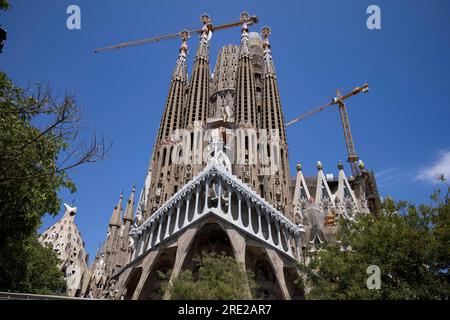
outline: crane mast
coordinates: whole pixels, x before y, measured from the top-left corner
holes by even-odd
[[[368,92],[369,89],[368,84],[364,84],[363,86],[354,88],[352,91],[344,95],[342,95],[340,91],[336,89],[336,97],[332,99],[332,101],[326,104],[319,107],[315,108],[292,120],[285,124],[287,126],[291,125],[305,118],[315,114],[324,109],[331,106],[338,105],[340,113],[341,120],[344,132],[344,137],[348,154],[348,160],[346,160],[350,163],[352,174],[357,177],[360,173],[360,170],[358,164],[359,157],[357,155],[351,132],[349,119],[348,117],[347,108],[344,102],[347,99],[361,92]]]
[[[350,163],[352,174],[356,177],[359,173],[359,169],[357,163],[359,159],[358,155],[357,155],[351,132],[349,120],[348,115],[346,104],[341,100],[338,101],[340,115],[343,129],[344,133],[344,137],[347,149],[348,155],[348,159],[346,160]],[[337,89],[337,97],[342,99],[341,94]]]

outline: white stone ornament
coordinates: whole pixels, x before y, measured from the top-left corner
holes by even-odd
[[[80,288],[81,276],[81,270],[79,266],[78,265],[72,264],[66,268],[66,272],[67,286],[68,289],[76,290]]]

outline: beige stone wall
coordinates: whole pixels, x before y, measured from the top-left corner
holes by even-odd
[[[81,296],[86,287],[86,284],[89,279],[89,274],[87,264],[87,257],[81,235],[74,221],[77,208],[65,204],[65,212],[63,217],[53,225],[43,232],[38,239],[42,245],[52,247],[60,261],[59,268],[64,272],[67,283],[67,294],[70,296]]]

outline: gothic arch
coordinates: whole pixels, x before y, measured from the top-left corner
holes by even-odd
[[[193,257],[200,256],[203,251],[208,252],[224,253],[226,255],[235,258],[231,241],[227,233],[221,225],[215,222],[209,222],[201,226],[195,235],[189,247],[188,252],[184,260],[181,271],[188,269],[193,272],[194,276],[198,270],[198,268],[193,260]]]

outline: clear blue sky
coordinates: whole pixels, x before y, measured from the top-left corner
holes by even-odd
[[[106,234],[108,220],[121,191],[128,197],[132,184],[142,185],[166,97],[170,77],[178,52],[179,41],[175,40],[100,54],[93,54],[94,48],[127,40],[133,40],[199,26],[199,16],[205,12],[210,13],[214,24],[237,20],[241,11],[245,10],[260,17],[260,24],[250,29],[257,32],[265,23],[272,28],[271,43],[286,121],[332,98],[336,88],[348,89],[366,82],[371,86],[371,93],[353,97],[348,103],[350,120],[358,154],[378,175],[381,195],[417,202],[428,201],[428,196],[438,186],[432,183],[433,172],[449,170],[450,156],[450,81],[450,1],[377,0],[307,1],[121,1],[65,0],[11,1],[12,10],[0,14],[0,22],[8,31],[8,39],[0,59],[0,68],[19,84],[25,85],[29,82],[46,81],[62,93],[66,88],[74,91],[80,104],[86,109],[90,126],[114,143],[110,157],[105,161],[74,170],[71,174],[78,188],[76,195],[61,191],[63,200],[78,207],[77,223],[92,257]],[[302,162],[307,175],[316,175],[316,160],[322,160],[326,172],[336,172],[336,161],[346,159],[346,151],[338,111],[324,111],[287,129],[292,172],[298,159]],[[217,51],[222,45],[239,42],[239,27],[216,33],[212,39],[211,61],[215,62]],[[382,30],[368,30],[366,26],[366,9],[372,3],[381,7]],[[81,30],[66,29],[66,9],[72,3],[81,7]],[[190,38],[190,67],[197,43],[197,38]],[[60,218],[61,214],[56,217],[46,217],[41,230]]]

